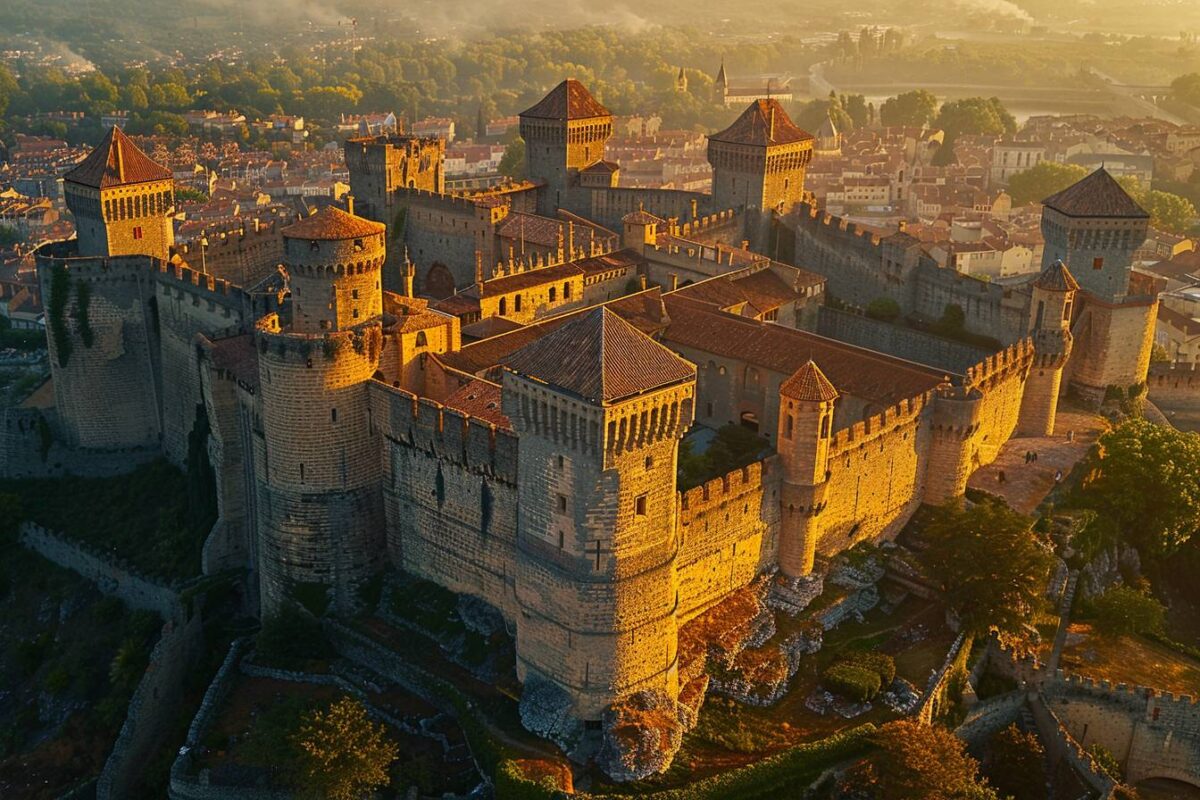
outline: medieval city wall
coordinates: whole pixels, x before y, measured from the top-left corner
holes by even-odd
[[[820,335],[907,360],[960,374],[986,357],[987,351],[970,345],[936,336],[922,331],[821,305],[819,309],[816,333]]]
[[[1083,295],[1083,310],[1072,325],[1073,349],[1066,371],[1070,381],[1092,400],[1102,400],[1105,388],[1115,386],[1124,389],[1144,383],[1148,371],[1158,308],[1158,301],[1112,305],[1098,301],[1087,295]]]
[[[252,287],[274,272],[283,259],[283,239],[276,221],[260,222],[256,217],[248,226],[244,223],[235,228],[217,231],[205,231],[200,237],[177,244],[174,250],[191,266],[242,288]],[[207,239],[207,245],[201,244],[200,238]]]
[[[631,188],[606,188],[581,189],[590,195],[590,213],[585,208],[583,215],[613,230],[620,230],[622,218],[628,214],[642,209],[665,219],[674,218],[691,220],[696,217],[713,213],[711,196],[703,193],[669,189]]]
[[[375,381],[370,384],[370,399],[376,434],[382,439],[383,487],[389,559],[394,565],[459,593],[478,596],[513,618],[514,606],[509,585],[515,574],[512,563],[516,545],[517,508],[516,481],[517,438],[510,432],[397,388]]]
[[[1016,340],[1025,334],[1028,325],[1031,297],[1027,290],[983,281],[952,269],[941,268],[930,262],[923,262],[914,272],[913,303],[912,311],[928,319],[940,319],[948,306],[956,306],[962,309],[967,329],[974,333],[990,337],[1006,344]]]
[[[408,256],[417,268],[418,288],[422,291],[432,291],[438,295],[449,294],[436,273],[430,275],[436,264],[449,271],[455,287],[461,287],[476,281],[476,253],[481,257],[485,279],[492,277],[498,258],[495,248],[494,225],[510,213],[507,204],[481,205],[467,198],[439,194],[413,189],[400,189],[395,194],[395,206],[406,209],[403,234],[392,234],[391,241],[403,240],[404,248],[393,245],[389,250],[391,263],[407,249]]]
[[[1147,380],[1150,401],[1172,409],[1200,409],[1200,372],[1194,363],[1160,364],[1150,365]]]
[[[760,573],[772,567],[777,559],[779,524],[779,469],[777,459],[772,456],[680,493],[678,534],[680,546],[677,567],[680,598],[677,618],[681,625],[736,590],[748,584]]]
[[[925,394],[901,402],[850,426],[834,432],[829,445],[827,484],[824,509],[817,515],[815,524],[819,532],[816,553],[830,558],[861,541],[875,541],[896,535],[922,501],[930,448],[929,425],[931,395]]]

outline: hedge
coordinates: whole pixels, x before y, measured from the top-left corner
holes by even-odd
[[[896,676],[896,669],[893,657],[884,653],[873,651],[851,651],[842,655],[839,660],[842,662],[873,671],[879,675],[881,687],[885,689],[890,686]]]
[[[822,683],[826,689],[856,702],[866,702],[875,697],[881,689],[881,680],[877,671],[850,663],[840,662],[828,668],[822,677]]]

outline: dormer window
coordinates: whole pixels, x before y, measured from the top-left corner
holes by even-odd
[[[320,245],[318,241],[312,240],[314,241],[310,241],[310,251],[314,252],[319,250]]]

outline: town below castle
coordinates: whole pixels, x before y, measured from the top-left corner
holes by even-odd
[[[334,620],[351,620],[371,604],[372,586],[404,574],[462,596],[513,636],[523,723],[618,782],[645,778],[668,769],[679,741],[646,749],[658,714],[689,730],[718,678],[705,658],[714,620],[756,592],[766,608],[795,616],[822,594],[837,558],[857,547],[892,541],[920,508],[954,502],[1014,437],[1066,438],[1057,416],[1066,398],[1083,409],[1146,392],[1162,281],[1132,268],[1151,218],[1103,166],[1043,201],[1041,265],[1005,280],[987,280],[939,259],[902,222],[882,232],[829,213],[806,183],[816,153],[842,146],[833,124],[815,136],[798,127],[772,93],[730,83],[721,67],[720,101],[742,109],[733,124],[706,137],[711,190],[630,187],[607,151],[614,117],[579,80],[566,79],[518,117],[530,177],[481,188],[448,188],[445,138],[394,129],[346,139],[349,191],[343,201],[292,221],[244,227],[203,248],[174,240],[175,177],[116,127],[62,182],[77,234],[35,251],[52,370],[53,408],[0,411],[0,474],[10,478],[103,473],[115,464],[165,459],[186,469],[202,450],[215,476],[218,518],[202,549],[204,575],[242,574],[246,603],[263,619],[314,601]],[[756,440],[754,453],[729,471],[684,481],[685,463],[733,429]],[[1085,689],[1061,678],[1054,689],[1065,696]]]

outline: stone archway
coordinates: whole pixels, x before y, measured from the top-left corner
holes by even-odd
[[[421,285],[422,293],[435,299],[443,299],[453,294],[456,288],[454,278],[447,266],[440,262],[435,262],[426,273]]]

